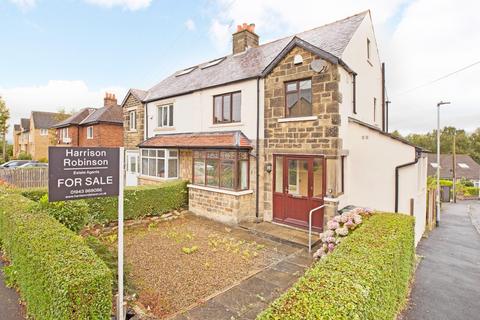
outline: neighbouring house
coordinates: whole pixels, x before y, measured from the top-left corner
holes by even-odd
[[[20,124],[14,125],[13,138],[14,145],[13,146],[13,156],[15,158],[22,154],[30,155],[33,160],[48,160],[48,147],[54,144],[55,140],[55,130],[51,129],[51,126],[67,117],[68,115],[61,113],[48,112],[32,111],[30,117],[21,119]]]
[[[349,205],[372,207],[379,210],[401,212],[417,216],[416,241],[420,239],[425,226],[427,160],[421,149],[386,132],[388,119],[385,104],[384,68],[380,60],[370,13],[366,11],[320,27],[261,45],[253,24],[239,25],[232,37],[232,54],[180,70],[146,91],[131,89],[122,103],[124,119],[124,142],[127,149],[127,183],[149,184],[172,179],[189,179],[189,209],[196,214],[233,224],[249,221],[270,221],[299,228],[308,228],[309,211],[324,204],[328,206],[314,213],[313,228],[321,231],[324,223],[340,209]]]
[[[453,180],[453,174],[454,160],[455,162],[455,175],[457,180],[464,179],[473,182],[475,186],[480,187],[480,165],[468,155],[462,154],[457,154],[455,157],[455,161],[452,154],[440,154],[440,179]],[[428,176],[436,177],[438,164],[437,159],[437,155],[434,153],[428,153]]]
[[[119,147],[123,145],[123,123],[122,108],[117,104],[117,100],[114,94],[106,93],[104,100],[104,107],[96,109],[94,108],[84,108],[62,121],[57,123],[52,127],[56,129],[56,146],[62,146],[85,147]]]

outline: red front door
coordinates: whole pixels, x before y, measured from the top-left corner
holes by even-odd
[[[310,210],[323,204],[325,177],[325,162],[324,157],[318,156],[290,155],[274,155],[273,216],[274,221],[308,229],[308,216]],[[321,230],[323,225],[323,213],[321,210],[313,214],[313,227],[317,230]]]

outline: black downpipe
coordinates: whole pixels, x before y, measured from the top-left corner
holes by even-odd
[[[259,169],[260,149],[259,151],[260,145],[259,137],[260,135],[260,96],[259,98],[260,90],[260,78],[257,78],[257,113],[256,134],[256,200],[255,198],[256,204],[255,214],[256,216],[256,222],[258,222],[259,214],[259,173],[260,167]]]
[[[353,108],[353,113],[355,114],[357,113],[356,106],[356,75],[357,74],[353,73],[353,79],[352,83],[353,93],[353,102],[352,100]]]
[[[395,212],[398,213],[399,199],[399,170],[405,167],[407,167],[413,165],[417,163],[420,157],[420,153],[416,149],[415,154],[415,160],[411,162],[400,165],[395,167]]]

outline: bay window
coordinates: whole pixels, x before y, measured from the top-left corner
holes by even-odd
[[[142,175],[160,178],[178,178],[178,150],[160,149],[142,149],[141,156],[141,169]]]
[[[249,154],[245,151],[194,151],[193,168],[193,183],[196,185],[201,185],[237,191],[246,190],[249,188]]]

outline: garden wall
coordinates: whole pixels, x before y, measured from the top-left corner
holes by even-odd
[[[394,319],[399,311],[404,307],[414,264],[414,217],[398,214],[388,214],[376,213],[362,224],[359,228],[350,235],[329,255],[313,265],[298,282],[266,310],[258,316],[257,320],[278,319],[362,319],[383,320]]]
[[[46,214],[29,212],[33,202],[18,194],[11,193],[2,189],[0,193],[0,238],[4,252],[11,264],[4,269],[7,281],[18,287],[22,299],[26,302],[28,315],[38,320],[47,319],[65,320],[78,319],[110,319],[112,300],[112,275],[107,267],[85,243],[83,239]]]

